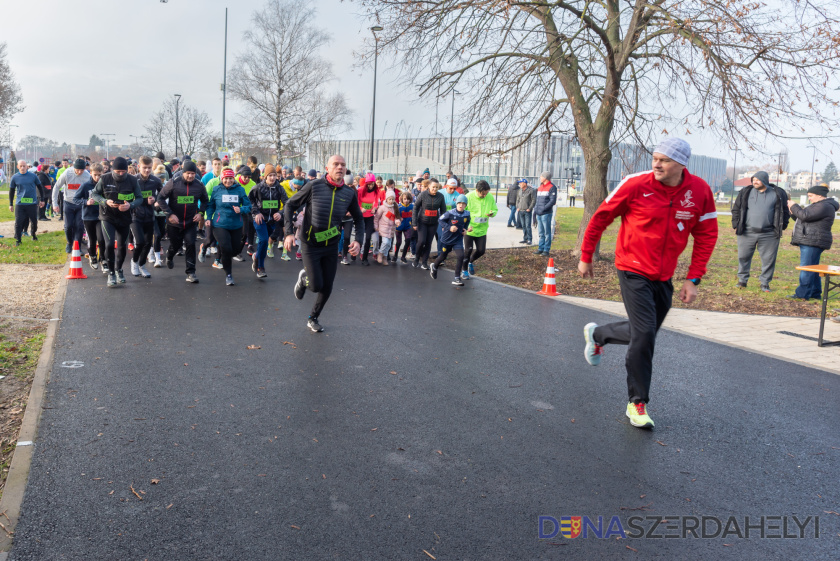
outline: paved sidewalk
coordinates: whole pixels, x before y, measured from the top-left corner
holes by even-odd
[[[840,346],[818,348],[819,318],[787,317],[704,311],[673,308],[669,313],[664,324],[666,328],[714,342],[758,353],[775,358],[840,374]],[[568,303],[626,317],[623,303],[567,296],[561,296],[560,299]],[[840,325],[826,319],[824,341],[840,341]]]

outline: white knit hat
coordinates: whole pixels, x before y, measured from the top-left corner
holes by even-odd
[[[674,137],[666,137],[654,148],[653,152],[661,154],[685,166],[686,166],[691,156],[691,149],[689,144],[685,140]]]
[[[396,198],[395,192],[392,190],[388,190],[386,193],[385,197],[387,201],[387,198]]]

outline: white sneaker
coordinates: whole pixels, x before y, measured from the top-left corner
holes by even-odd
[[[131,263],[131,271],[132,275],[136,277],[141,275],[140,270],[138,264],[132,260]]]
[[[150,272],[149,274],[144,264],[144,266],[139,266],[139,271],[140,275],[144,278],[151,278]]]
[[[162,262],[160,258],[156,258],[153,266],[155,267],[153,268],[161,268],[162,266]]]
[[[590,365],[597,366],[600,362],[602,355],[602,347],[595,342],[593,338],[594,330],[598,325],[593,322],[584,326],[584,335],[586,343],[585,348],[585,358]]]

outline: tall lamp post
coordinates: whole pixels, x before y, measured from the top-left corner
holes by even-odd
[[[373,34],[375,41],[374,75],[373,88],[373,101],[371,121],[370,157],[369,160],[370,164],[369,169],[373,172],[374,154],[374,144],[375,122],[376,81],[378,56],[378,37],[375,33],[383,30],[382,26],[377,25],[370,28]]]
[[[113,137],[116,135],[113,133],[101,133],[100,136],[105,137],[106,143],[106,160],[107,158],[110,162],[109,146],[110,148],[110,139],[106,137]]]
[[[19,126],[10,123],[8,126],[9,128],[9,157],[8,159],[9,173],[7,173],[7,177],[10,182],[11,177],[14,173],[14,169],[11,163],[12,139],[12,134],[11,129],[12,127],[19,128]]]
[[[136,135],[127,135],[130,137],[134,139],[134,143],[139,149],[140,147],[140,143],[139,145],[138,139],[141,138],[140,136]]]
[[[815,185],[814,172],[816,149],[815,145],[808,145],[807,147],[813,149],[812,162],[811,174],[810,178],[810,182],[813,187],[814,183]]]
[[[454,107],[455,95],[460,92],[457,92],[453,86],[452,94],[451,113],[450,134],[449,157],[448,167],[448,171],[452,171],[452,157],[454,145]]]
[[[736,147],[734,161],[733,165],[732,192],[730,199],[730,212],[733,206],[735,195],[735,183],[736,175],[737,159],[737,155],[739,150]]]
[[[179,153],[178,149],[179,131],[179,102],[182,94],[173,94],[176,99],[176,127],[175,150],[175,157],[177,158]]]

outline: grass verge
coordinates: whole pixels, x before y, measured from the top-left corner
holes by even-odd
[[[14,239],[10,237],[0,239],[0,264],[48,264],[59,265],[66,262],[67,256],[65,250],[67,241],[63,231],[58,231],[38,235],[38,240],[34,242],[30,236],[22,236],[22,245],[16,248]]]

